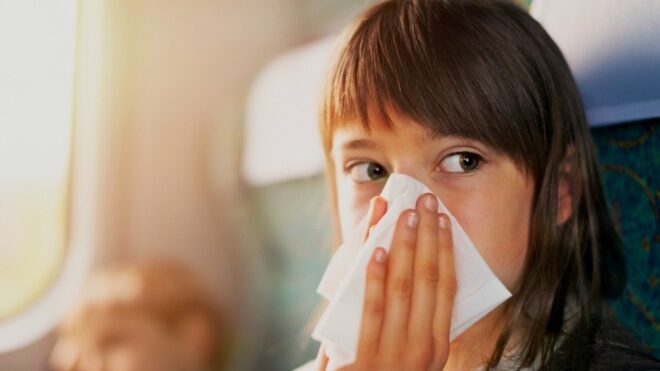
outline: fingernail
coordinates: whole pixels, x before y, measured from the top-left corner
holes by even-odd
[[[438,226],[443,229],[445,229],[449,227],[449,220],[446,214],[440,214],[438,218]]]
[[[419,221],[419,217],[417,213],[413,211],[412,211],[408,214],[407,219],[407,225],[412,228],[415,228],[417,225]]]
[[[435,196],[429,195],[424,195],[425,199],[423,201],[425,208],[431,211],[437,211],[437,202]]]
[[[382,263],[385,261],[386,257],[386,253],[384,249],[380,248],[376,248],[374,255],[375,261],[378,263]]]

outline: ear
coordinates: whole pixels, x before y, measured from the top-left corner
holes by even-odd
[[[558,225],[562,225],[569,219],[573,212],[573,202],[575,189],[574,188],[574,179],[573,168],[570,154],[562,163],[559,172],[559,178],[557,196],[557,219],[556,221]]]

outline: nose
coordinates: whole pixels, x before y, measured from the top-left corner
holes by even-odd
[[[426,185],[430,184],[430,174],[418,163],[403,164],[393,167],[393,173],[405,175],[409,176]]]

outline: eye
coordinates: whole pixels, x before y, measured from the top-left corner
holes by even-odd
[[[483,158],[479,155],[475,153],[469,152],[458,152],[449,155],[443,159],[440,165],[441,169],[446,172],[451,173],[465,173],[473,171],[479,167],[483,161]]]
[[[375,181],[388,177],[388,171],[381,165],[377,163],[373,162],[361,162],[350,166],[349,169],[351,177],[355,182],[359,183],[363,183]]]

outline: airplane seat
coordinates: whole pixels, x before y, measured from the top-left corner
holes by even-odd
[[[623,248],[627,266],[628,284],[622,296],[610,305],[620,322],[657,356],[660,356],[660,227],[659,208],[660,195],[660,117],[646,120],[612,126],[592,128],[591,132],[596,146],[605,192],[618,229],[623,239]]]
[[[529,11],[545,28],[561,49],[572,71],[581,94],[596,149],[606,196],[623,241],[628,275],[628,283],[622,297],[609,304],[620,322],[657,356],[660,356],[660,93],[660,2],[649,0],[622,2],[615,0],[534,0]]]

